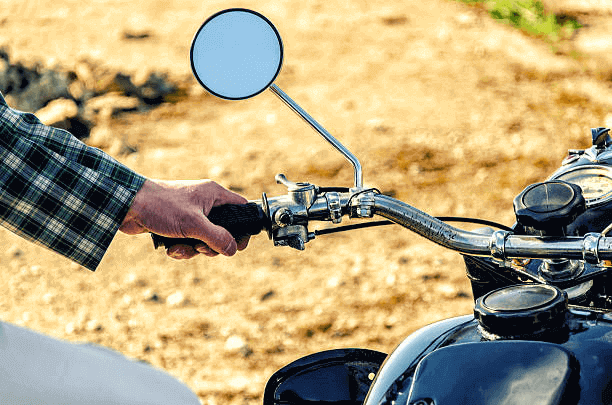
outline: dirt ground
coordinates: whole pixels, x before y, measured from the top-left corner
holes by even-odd
[[[163,71],[185,90],[180,98],[144,114],[123,114],[93,129],[108,133],[137,152],[120,154],[121,147],[106,149],[130,167],[151,178],[211,178],[251,199],[286,192],[273,181],[275,173],[285,173],[289,179],[329,186],[350,186],[353,173],[348,163],[269,91],[242,102],[221,101],[204,93],[191,77],[188,53],[192,36],[207,16],[227,7],[248,7],[263,13],[277,26],[285,46],[285,65],[276,83],[361,159],[366,183],[435,215],[471,216],[513,224],[512,199],[529,183],[544,180],[558,165],[569,149],[589,147],[589,128],[612,124],[611,71],[606,52],[611,43],[600,33],[610,20],[610,11],[574,1],[558,2],[587,23],[571,40],[554,46],[491,20],[482,9],[447,0],[337,0],[287,1],[99,0],[86,2],[74,0],[5,0],[0,11],[0,47],[6,47],[13,60],[66,70],[85,60],[136,76]],[[471,292],[461,257],[397,227],[385,227],[316,238],[303,252],[276,247],[263,235],[252,238],[249,248],[235,257],[176,261],[153,249],[150,237],[118,235],[97,272],[92,273],[2,230],[0,319],[68,340],[96,342],[164,369],[189,385],[205,403],[259,403],[268,377],[284,364],[312,352],[339,347],[363,347],[389,352],[406,336],[425,324],[472,311]]]

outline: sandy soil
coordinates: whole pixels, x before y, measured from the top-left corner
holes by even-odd
[[[589,53],[588,34],[601,25],[588,26],[554,52],[550,45],[490,20],[483,10],[446,0],[363,1],[357,0],[269,1],[149,1],[6,0],[0,12],[0,41],[14,60],[71,70],[82,59],[137,76],[154,71],[166,73],[185,90],[183,96],[146,114],[125,114],[95,127],[137,151],[120,155],[121,148],[107,149],[132,168],[151,178],[212,178],[252,199],[285,192],[273,179],[280,171],[295,181],[308,181],[321,185],[351,185],[351,167],[269,91],[244,102],[220,101],[204,93],[190,76],[188,54],[191,37],[206,17],[221,9],[236,6],[254,8],[269,17],[279,29],[285,45],[285,65],[276,83],[362,160],[366,183],[435,215],[473,216],[513,224],[512,200],[527,184],[545,179],[558,165],[568,149],[589,146],[589,128],[612,124],[610,77],[605,53]],[[388,352],[411,332],[435,320],[472,312],[471,292],[460,257],[395,226],[321,237],[309,243],[305,252],[273,247],[264,235],[253,238],[248,249],[233,258],[198,259],[177,262],[154,250],[150,238],[118,235],[97,273],[92,273],[2,230],[0,318],[61,338],[99,343],[163,368],[189,385],[205,403],[259,403],[267,378],[282,365],[314,351],[343,347],[365,347]],[[581,17],[604,23],[610,18],[605,12],[586,10]]]

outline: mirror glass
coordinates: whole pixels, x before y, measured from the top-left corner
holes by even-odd
[[[252,10],[235,8],[218,12],[205,21],[194,37],[191,48],[191,62],[193,73],[202,86],[211,93],[221,98],[235,100],[251,97],[263,91],[273,82],[280,71],[283,57],[282,42],[277,30],[267,18]]]

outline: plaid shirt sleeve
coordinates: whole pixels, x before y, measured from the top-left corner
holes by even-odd
[[[43,125],[34,115],[10,109],[0,93],[0,224],[34,243],[50,248],[94,272],[122,222],[137,192],[146,179],[135,173],[100,150],[86,145],[66,131]]]

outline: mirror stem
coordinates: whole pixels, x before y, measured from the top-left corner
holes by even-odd
[[[272,84],[268,88],[302,118],[325,139],[335,147],[352,165],[354,169],[354,179],[356,188],[363,188],[362,168],[358,159],[345,147],[327,131],[315,120],[276,85]]]

